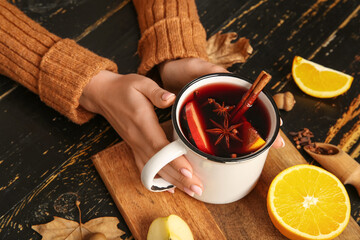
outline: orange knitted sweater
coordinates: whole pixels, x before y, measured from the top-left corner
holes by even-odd
[[[32,20],[14,6],[5,0],[0,0],[0,73],[18,82],[40,96],[41,101],[66,116],[75,123],[81,124],[86,122],[93,117],[93,113],[88,112],[79,105],[79,99],[86,84],[101,70],[118,71],[115,63],[105,58],[101,57],[82,47],[72,40],[68,39],[62,39],[48,31]],[[142,37],[139,41],[138,50],[141,61],[138,72],[144,75],[156,65],[167,60],[191,57],[207,58],[205,49],[206,43],[206,34],[199,20],[194,0],[133,0],[138,15],[138,19]]]

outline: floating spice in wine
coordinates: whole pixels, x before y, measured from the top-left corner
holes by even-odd
[[[241,86],[226,83],[215,83],[201,87],[188,96],[181,110],[180,123],[181,129],[188,140],[199,149],[204,152],[212,155],[229,158],[239,157],[256,151],[265,144],[265,139],[270,130],[270,118],[264,104],[259,100],[256,101],[257,97],[265,85],[272,77],[263,71],[253,85],[255,85],[249,90]],[[241,106],[241,102],[247,106]],[[236,121],[234,119],[235,115]]]

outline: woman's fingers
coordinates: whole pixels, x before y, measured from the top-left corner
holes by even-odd
[[[220,66],[206,61],[201,59],[193,59],[192,61],[197,61],[197,64],[190,64],[191,66],[192,71],[196,78],[207,74],[217,73],[224,72],[226,73],[230,72],[226,69]],[[191,61],[191,59],[189,60]]]
[[[183,156],[177,158],[163,168],[159,171],[158,175],[170,183],[174,185],[188,194],[194,197],[194,194],[201,195],[203,191],[203,186],[200,179],[193,173],[192,167],[185,157]],[[146,154],[138,149],[133,149],[134,154],[137,167],[138,167],[140,172],[141,172],[149,158]]]
[[[211,63],[199,58],[184,58],[176,60],[169,61],[162,63],[159,67],[160,73],[164,88],[176,93],[185,85],[192,80],[199,77],[207,74],[223,72],[228,72],[226,69],[218,65]]]
[[[152,120],[142,121],[140,126],[135,128],[133,132],[133,139],[130,144],[136,158],[136,164],[140,171],[141,172],[145,164],[157,151],[166,146],[169,142],[159,123]],[[169,182],[190,195],[193,196],[194,194],[201,195],[203,190],[203,186],[199,178],[193,174],[193,170],[191,165],[186,158],[182,156],[174,160],[163,168],[159,173],[160,176]],[[139,127],[143,131],[136,131]],[[136,139],[140,139],[137,142]]]
[[[182,190],[188,194],[192,196],[196,195],[201,196],[203,190],[203,186],[200,179],[192,172],[192,168],[190,164],[184,156],[181,156],[170,163],[162,169],[159,173],[159,175],[176,186],[178,188]]]
[[[144,79],[144,81],[139,84],[138,83],[137,89],[149,99],[154,106],[161,108],[166,108],[172,105],[176,97],[175,94],[168,91],[158,86],[158,84],[151,80]]]
[[[277,148],[281,148],[285,146],[285,144],[284,140],[281,136],[280,133],[279,133],[276,138],[272,146],[272,147]]]
[[[157,152],[169,143],[167,138],[159,123],[157,116],[154,110],[154,105],[160,108],[165,108],[171,106],[175,99],[175,95],[161,88],[152,80],[143,76],[135,74],[121,75],[103,71],[95,78],[93,78],[83,95],[81,103],[87,110],[99,113],[105,117],[118,133],[131,148],[134,154],[136,164],[141,172],[146,162]],[[193,176],[191,166],[186,159],[183,157],[166,166],[159,173],[163,178],[183,190],[194,188],[193,185],[202,186],[200,180],[195,176]]]
[[[276,139],[275,140],[272,146],[272,147],[277,148],[281,148],[285,146],[285,142],[283,138],[281,137],[280,132],[279,132]],[[281,117],[280,120],[280,128],[283,124],[283,121]]]

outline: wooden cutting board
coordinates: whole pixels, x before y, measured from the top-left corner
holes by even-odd
[[[268,156],[263,172],[254,190],[244,198],[236,202],[222,205],[206,204],[192,198],[178,190],[173,195],[167,192],[155,193],[150,192],[141,184],[139,172],[135,165],[132,153],[129,147],[123,142],[113,146],[99,153],[92,158],[94,164],[133,235],[135,239],[141,240],[146,239],[147,232],[151,222],[156,218],[176,214],[186,220],[193,232],[195,239],[200,240],[207,239],[211,240],[232,239],[286,239],[272,224],[267,212],[266,203],[266,196],[270,183],[277,174],[288,167],[298,164],[305,164],[305,160],[285,135],[281,133],[287,145],[281,149],[271,149]],[[347,228],[337,239],[359,239],[360,233],[360,226],[351,218]]]

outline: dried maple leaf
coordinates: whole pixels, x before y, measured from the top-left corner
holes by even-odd
[[[232,43],[238,37],[237,33],[233,32],[221,34],[220,32],[214,35],[208,39],[207,44],[207,49],[206,49],[210,62],[227,68],[231,66],[236,63],[241,63],[245,62],[253,50],[249,42],[249,40],[243,37]]]
[[[79,212],[79,223],[74,221],[58,217],[55,216],[53,221],[49,222],[45,224],[35,225],[31,228],[41,234],[43,240],[60,240],[64,239],[69,240],[83,240],[88,239],[96,233],[101,235],[108,240],[112,240],[119,239],[125,232],[121,231],[117,226],[119,220],[115,217],[102,217],[91,220],[83,224],[81,220],[81,216],[80,201],[76,199],[75,204]]]
[[[44,240],[55,240],[59,239],[74,240],[79,240],[88,238],[90,234],[96,233],[100,233],[104,234],[107,240],[118,240],[125,232],[121,231],[117,226],[119,220],[115,217],[102,217],[90,220],[84,224],[58,217],[55,216],[53,221],[49,222],[45,224],[35,225],[31,228],[41,234]]]

